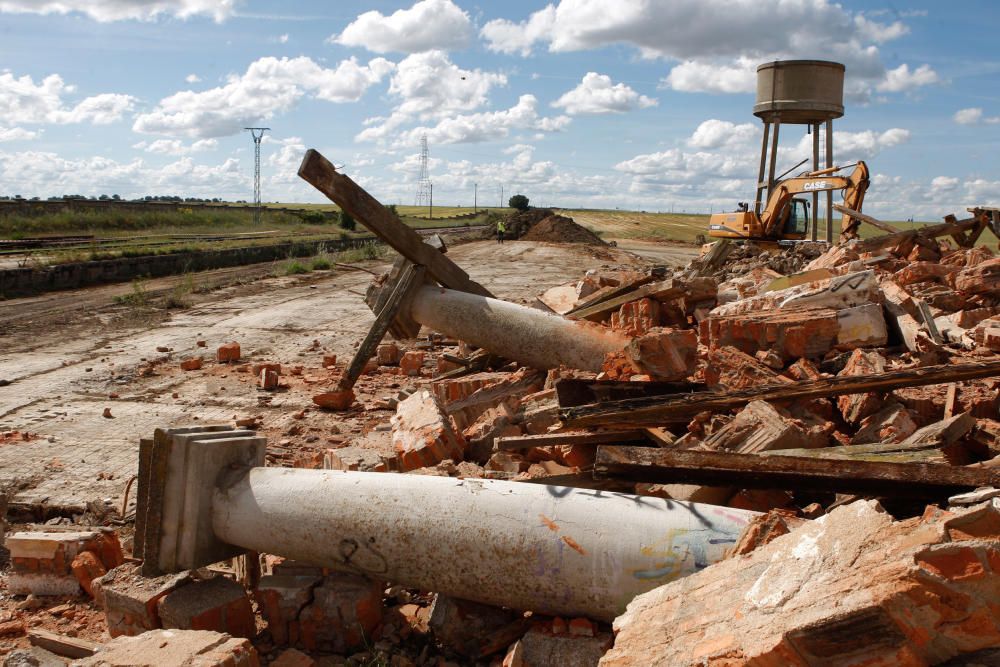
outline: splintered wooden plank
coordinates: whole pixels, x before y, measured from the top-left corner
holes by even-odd
[[[584,319],[594,321],[600,320],[608,314],[617,310],[623,305],[632,301],[648,297],[660,299],[669,299],[682,296],[686,293],[686,284],[673,279],[644,285],[619,296],[579,310],[571,312],[567,316],[577,319]]]
[[[404,271],[388,297],[383,303],[381,310],[377,315],[376,320],[356,352],[348,368],[338,383],[338,391],[345,391],[352,388],[362,373],[369,360],[374,356],[379,345],[403,306],[412,295],[412,291],[419,288],[423,283],[425,267],[409,265]]]
[[[444,287],[483,296],[493,296],[488,290],[469,278],[468,274],[444,254],[424,241],[414,230],[408,227],[350,178],[336,171],[335,166],[317,151],[310,149],[306,153],[297,174],[334,202],[345,211],[411,262],[425,267],[429,276]]]
[[[800,401],[817,398],[874,392],[884,392],[904,387],[922,386],[997,376],[1000,372],[1000,360],[993,361],[942,365],[908,369],[869,375],[845,376],[775,385],[766,385],[725,392],[702,392],[633,398],[568,407],[560,402],[560,418],[565,428],[580,428],[584,427],[625,429],[685,422],[702,411],[723,412],[742,407],[754,400],[774,401],[793,400]]]
[[[522,450],[536,447],[587,444],[606,444],[631,442],[636,443],[647,441],[647,435],[641,430],[588,433],[559,433],[523,436],[503,436],[496,439],[496,447],[501,450]]]
[[[900,232],[900,230],[889,224],[881,221],[873,217],[842,205],[834,204],[833,208],[837,211],[856,219],[867,223],[881,230],[892,234]]]
[[[662,449],[638,447],[601,447],[597,451],[594,473],[598,479],[613,478],[646,483],[678,483],[749,488],[824,490],[840,493],[859,493],[886,496],[937,498],[961,491],[1000,484],[1000,474],[990,469],[919,463],[897,463],[803,458],[783,456],[764,456],[706,451]]]

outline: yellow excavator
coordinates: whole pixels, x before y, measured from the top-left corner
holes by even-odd
[[[806,200],[794,198],[797,194],[843,190],[843,206],[837,208],[843,212],[842,233],[849,234],[857,228],[859,218],[850,213],[860,213],[869,183],[869,170],[864,161],[858,161],[851,175],[845,176],[837,173],[851,165],[808,172],[783,180],[777,180],[771,189],[763,210],[759,215],[746,203],[740,203],[738,212],[713,214],[709,223],[709,236],[717,238],[775,243],[781,241],[805,240],[809,216],[809,205]]]

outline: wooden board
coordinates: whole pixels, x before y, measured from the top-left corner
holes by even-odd
[[[534,447],[588,444],[604,444],[633,442],[640,443],[647,440],[646,434],[641,430],[626,431],[561,433],[521,436],[503,436],[495,439],[495,446],[500,450],[519,450],[530,449]]]
[[[1000,360],[993,361],[932,366],[895,371],[872,375],[844,376],[783,384],[766,385],[728,392],[704,392],[628,399],[568,407],[560,403],[560,418],[565,428],[580,428],[584,427],[628,429],[644,426],[658,426],[671,423],[683,423],[702,411],[725,412],[742,407],[753,400],[777,401],[790,400],[803,401],[807,399],[873,392],[884,392],[903,387],[922,386],[996,376],[1000,375]]]
[[[906,497],[937,498],[980,487],[1000,485],[1000,474],[995,470],[935,464],[873,462],[849,460],[831,460],[778,456],[764,456],[691,450],[678,450],[635,447],[602,447],[598,448],[594,477],[624,479],[634,482],[702,484],[706,485],[795,490],[824,491]]]
[[[489,297],[493,296],[487,289],[469,278],[468,274],[444,254],[424,241],[417,232],[405,225],[368,193],[347,176],[337,172],[334,166],[316,150],[310,149],[306,153],[298,172],[299,176],[325,195],[360,223],[414,264],[425,266],[428,275],[443,286],[448,288]]]

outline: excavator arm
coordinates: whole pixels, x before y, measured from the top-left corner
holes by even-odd
[[[843,167],[833,167],[780,181],[770,194],[760,218],[765,237],[772,238],[777,236],[786,215],[786,209],[796,194],[840,190],[844,190],[844,206],[860,212],[869,183],[869,172],[867,166],[863,161],[858,161],[854,171],[848,176],[833,175]],[[852,218],[845,213],[842,220],[842,230],[848,230],[852,224]]]

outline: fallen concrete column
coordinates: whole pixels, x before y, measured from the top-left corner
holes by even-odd
[[[634,596],[719,562],[756,512],[630,495],[514,482],[392,474],[253,467],[263,459],[258,437],[185,434],[157,431],[150,460],[169,459],[179,463],[154,476],[136,511],[148,525],[141,556],[164,570],[194,569],[244,549],[268,553],[425,590],[515,609],[611,621]],[[175,516],[173,526],[156,518]]]
[[[454,337],[503,357],[539,369],[557,368],[561,365],[582,370],[600,371],[606,354],[621,352],[629,342],[629,337],[622,332],[589,323],[571,320],[509,302],[438,287],[424,286],[414,292],[410,313],[414,320],[439,332]]]

